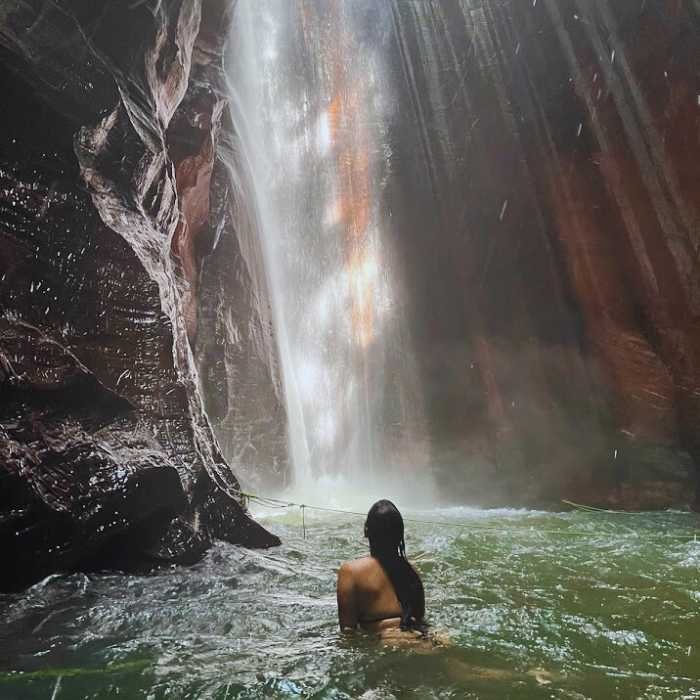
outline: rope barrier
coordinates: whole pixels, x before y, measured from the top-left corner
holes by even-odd
[[[598,513],[608,515],[638,516],[641,515],[645,516],[654,515],[667,515],[668,511],[626,511],[606,509],[578,503],[565,499],[560,501],[576,510],[593,513]],[[690,511],[679,511],[674,513],[674,515],[697,515]]]
[[[599,536],[600,532],[589,532],[568,528],[563,529],[547,528],[515,528],[433,520],[427,520],[412,518],[404,518],[404,522],[413,524],[437,527],[445,527],[462,530],[512,534],[517,531],[532,534],[547,534],[584,537],[592,537]],[[365,518],[367,513],[336,508],[312,505],[241,492],[248,503],[253,502],[264,507],[275,509],[299,508],[301,513],[303,538],[306,539],[306,530],[305,513],[306,509],[323,512],[361,517]],[[697,541],[697,533],[686,535],[665,534],[646,537],[647,541],[655,542],[684,541]],[[606,514],[643,515],[645,513],[606,510],[578,504],[568,501],[561,501],[583,512]],[[642,538],[645,534],[625,528],[625,532]]]

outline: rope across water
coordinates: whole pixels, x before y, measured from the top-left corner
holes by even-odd
[[[406,523],[473,531],[513,534],[517,533],[538,534],[549,534],[579,537],[593,537],[593,533],[569,527],[558,529],[554,528],[520,527],[508,527],[485,525],[475,523],[453,522],[441,520],[427,520],[409,517],[403,519]],[[299,508],[301,513],[303,536],[306,540],[306,526],[305,511],[308,510],[361,517],[365,518],[367,513],[324,506],[313,505],[242,492],[241,493],[247,504],[254,503],[266,508],[277,509]],[[624,533],[646,538],[649,542],[688,541],[697,542],[697,533],[685,535],[673,534],[650,535],[645,532],[625,528]],[[620,515],[630,516],[639,515],[649,516],[649,512],[616,511],[596,508],[579,504],[566,500],[561,501],[576,510],[592,514],[615,516]],[[696,515],[690,512],[678,512],[673,515]],[[660,511],[659,515],[668,515],[668,512]]]

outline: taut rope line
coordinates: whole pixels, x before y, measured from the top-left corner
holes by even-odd
[[[404,522],[423,525],[452,528],[462,530],[476,530],[485,532],[504,533],[524,532],[531,534],[550,534],[585,537],[595,537],[601,533],[587,532],[570,528],[563,529],[547,528],[511,528],[496,526],[481,525],[473,523],[460,523],[410,518],[404,518]],[[362,517],[366,517],[366,513],[336,508],[312,505],[241,492],[242,496],[247,504],[252,502],[265,507],[274,509],[299,508],[301,513],[303,537],[306,540],[306,530],[305,513],[307,509],[322,512]],[[626,533],[642,537],[649,541],[697,541],[697,533],[687,535],[662,534],[649,537],[642,532],[626,529]],[[589,506],[583,506],[564,499],[562,502],[584,512],[592,514],[611,515],[647,515],[650,513],[617,511],[600,509]]]

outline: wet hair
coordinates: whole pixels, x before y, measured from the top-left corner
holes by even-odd
[[[401,606],[401,629],[416,629],[424,631],[425,600],[423,584],[418,574],[407,560],[405,553],[404,528],[403,518],[394,504],[387,500],[379,500],[369,510],[365,524],[365,536],[369,539],[370,553],[380,564],[389,578]]]

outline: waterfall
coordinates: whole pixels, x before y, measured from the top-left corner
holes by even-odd
[[[240,0],[233,16],[229,72],[232,117],[240,145],[239,162],[248,174],[248,189],[266,269],[285,398],[294,492],[324,497],[341,481],[366,494],[396,488],[408,470],[416,474],[425,468],[425,449],[420,447],[422,412],[410,344],[400,306],[400,276],[392,246],[392,215],[384,197],[384,186],[391,173],[392,155],[388,132],[392,114],[392,77],[385,63],[385,48],[392,38],[391,8],[369,0],[346,3],[323,0]]]

